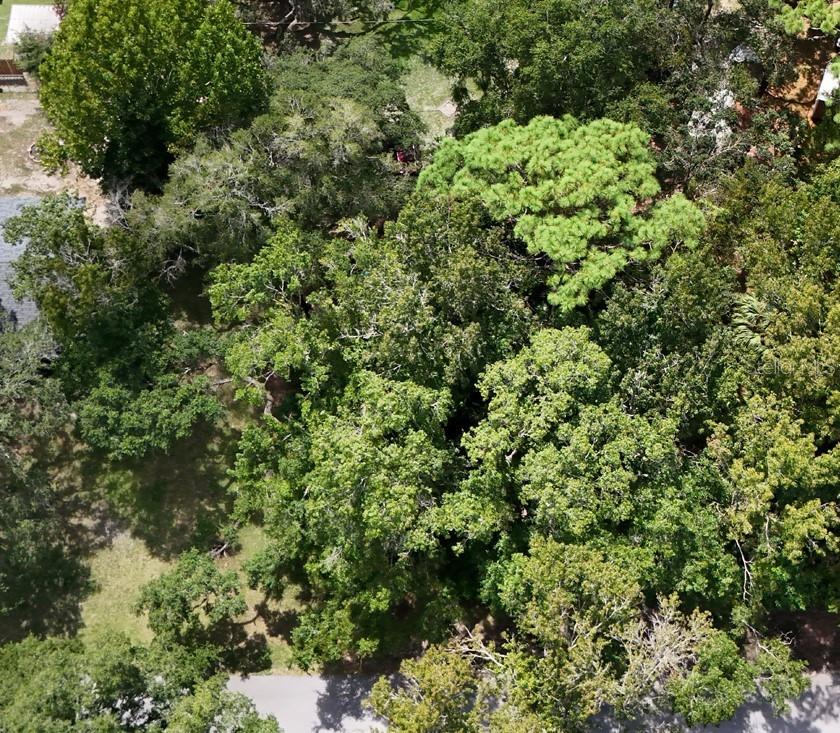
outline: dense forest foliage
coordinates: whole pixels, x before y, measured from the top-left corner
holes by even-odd
[[[79,165],[113,200],[109,225],[100,225],[73,195],[49,195],[7,223],[4,237],[24,250],[15,265],[14,292],[37,303],[39,320],[21,329],[0,319],[0,611],[4,617],[0,731],[276,731],[243,697],[224,691],[226,675],[266,664],[236,633],[246,606],[239,577],[214,561],[250,522],[262,526],[268,542],[246,565],[248,583],[270,601],[299,588],[302,604],[289,633],[299,667],[401,665],[399,681],[380,679],[369,703],[394,731],[586,731],[599,713],[622,720],[673,713],[682,726],[723,721],[754,696],[781,708],[806,688],[805,665],[775,622],[783,613],[837,610],[840,600],[840,162],[834,159],[839,130],[830,118],[815,128],[773,94],[798,74],[793,46],[806,24],[833,33],[837,10],[822,0],[792,6],[759,0],[719,5],[703,0],[450,0],[407,9],[399,29],[384,4],[171,0],[69,0],[66,16],[39,63],[40,97],[52,129],[38,144],[45,165]],[[246,416],[230,463],[226,511],[208,535],[137,596],[153,637],[147,645],[118,636],[96,645],[55,631],[88,579],[73,537],[74,495],[65,485],[68,449],[106,466],[155,465],[205,426],[228,422],[234,409]],[[411,54],[450,77],[457,114],[449,136],[435,141],[407,100],[403,77]]]

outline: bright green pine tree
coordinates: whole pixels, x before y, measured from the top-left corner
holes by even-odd
[[[419,187],[450,191],[454,198],[474,198],[482,202],[494,219],[515,221],[514,233],[526,243],[531,254],[546,253],[555,265],[549,301],[566,311],[586,303],[590,292],[602,288],[630,263],[658,259],[669,245],[694,244],[705,222],[700,211],[680,194],[657,200],[661,189],[654,175],[656,166],[646,134],[635,126],[602,119],[585,125],[568,116],[561,119],[539,117],[522,127],[509,120],[472,134],[461,140],[447,140],[441,145],[432,164],[420,176]]]

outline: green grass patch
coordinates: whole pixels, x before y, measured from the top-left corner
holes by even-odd
[[[377,44],[386,53],[396,59],[410,60],[415,57],[425,57],[428,53],[432,42],[443,26],[445,19],[442,12],[443,0],[397,0],[394,8],[385,19],[371,19],[347,21],[336,20],[326,28],[326,35],[338,41],[364,36],[375,36]]]
[[[134,611],[142,586],[168,570],[174,563],[174,559],[165,560],[152,554],[144,541],[126,532],[119,532],[108,545],[96,551],[88,561],[94,591],[82,602],[81,611],[82,627],[80,636],[93,643],[107,633],[122,633],[135,643],[148,644],[154,638],[145,617],[136,615]],[[294,665],[292,650],[287,638],[297,612],[301,608],[295,588],[289,588],[281,602],[266,602],[262,592],[245,587],[245,592],[248,609],[239,620],[245,633],[250,636],[264,636],[271,660],[271,669],[265,672],[280,673],[295,673],[301,671]],[[235,570],[245,583],[244,563],[255,556],[266,544],[267,540],[261,528],[249,524],[239,532],[239,551],[216,561],[222,570]]]
[[[168,561],[192,546],[208,550],[231,509],[227,489],[230,480],[226,472],[233,462],[239,433],[225,424],[214,426],[198,426],[189,438],[178,442],[168,454],[158,454],[116,465],[93,465],[91,479],[98,485],[116,520],[135,537],[142,540],[151,554]]]
[[[288,587],[281,601],[267,601],[261,592],[247,587],[244,565],[266,547],[268,540],[263,529],[253,525],[249,525],[239,530],[239,549],[235,554],[219,559],[220,568],[236,570],[240,574],[245,592],[248,609],[242,620],[247,620],[244,629],[249,634],[265,636],[271,659],[271,668],[265,673],[301,673],[302,671],[294,664],[292,648],[288,640],[289,633],[302,606],[298,598],[298,588]]]
[[[407,72],[403,79],[407,102],[413,111],[421,117],[428,129],[428,143],[445,136],[454,121],[454,108],[451,101],[451,81],[434,67],[415,57],[408,63]]]
[[[164,572],[172,564],[151,555],[144,542],[126,533],[121,533],[115,537],[111,544],[95,553],[90,560],[91,578],[96,589],[82,604],[83,637],[94,640],[107,632],[121,632],[136,643],[147,643],[151,641],[152,635],[145,618],[134,615],[134,607],[138,599],[141,587]]]

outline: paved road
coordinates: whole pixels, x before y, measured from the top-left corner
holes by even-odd
[[[331,677],[266,675],[231,679],[228,687],[252,697],[260,714],[274,714],[286,733],[368,733],[376,722],[363,714],[362,702],[369,692],[374,679],[366,677]],[[720,726],[703,728],[693,733],[840,733],[840,675],[812,674],[812,687],[792,707],[790,713],[776,718],[766,706],[746,704],[732,720]],[[632,728],[621,728],[604,725],[598,728],[599,733],[617,732],[621,730],[652,731],[656,727],[648,722]]]
[[[368,733],[376,722],[364,712],[362,702],[368,695],[375,678],[358,676],[333,676],[329,677],[278,675],[258,675],[245,678],[233,677],[228,684],[230,689],[244,693],[253,700],[258,711],[264,715],[272,714],[276,717],[284,733]]]
[[[775,717],[767,706],[747,705],[742,708],[733,720],[722,725],[703,729],[705,733],[840,733],[840,674],[817,673],[811,675],[811,689],[791,705],[791,711],[782,717]]]

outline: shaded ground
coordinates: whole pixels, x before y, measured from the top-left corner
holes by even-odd
[[[782,636],[790,641],[793,657],[808,662],[808,668],[816,672],[826,672],[832,670],[840,670],[840,614],[815,609],[804,612],[779,612],[772,615],[770,626],[771,633]]]
[[[92,639],[107,631],[120,631],[138,643],[152,640],[145,618],[133,614],[141,586],[173,566],[179,554],[192,546],[209,552],[229,514],[227,471],[240,433],[230,426],[242,418],[230,411],[219,427],[201,429],[172,448],[171,454],[151,456],[135,464],[108,465],[92,460],[78,460],[66,467],[67,475],[80,475],[89,504],[80,510],[81,522],[98,541],[87,557],[93,588],[89,595],[81,600],[81,634]],[[250,670],[265,669],[264,660],[270,657],[270,669],[280,672],[294,669],[288,635],[296,623],[297,597],[292,588],[280,603],[266,602],[262,593],[248,588],[245,592],[248,611],[225,631],[224,645]],[[222,569],[238,571],[246,588],[243,565],[267,543],[262,530],[251,525],[240,529],[237,547],[216,561]]]
[[[198,425],[190,437],[177,443],[168,454],[153,454],[137,461],[109,464],[93,459],[77,467],[96,493],[106,499],[111,520],[122,530],[143,541],[150,554],[165,561],[171,560],[187,549],[202,546],[210,549],[219,527],[224,521],[230,509],[226,492],[229,481],[227,470],[232,463],[239,434],[223,424],[218,426]]]
[[[831,37],[811,38],[800,37],[793,41],[793,55],[790,60],[790,65],[796,70],[796,77],[789,83],[781,87],[768,89],[766,96],[772,106],[788,109],[803,118],[808,119],[816,98],[825,68],[835,54],[833,41]]]
[[[250,636],[265,638],[271,661],[271,670],[275,672],[300,672],[293,661],[289,635],[297,623],[297,615],[302,606],[298,598],[297,588],[289,587],[280,602],[267,601],[261,592],[249,588],[244,591],[249,610],[243,616],[243,631]],[[243,565],[265,546],[267,540],[261,528],[250,526],[242,529],[239,536],[241,548],[234,556],[220,559],[219,564],[223,569],[235,569],[241,575],[244,587],[246,583]]]

